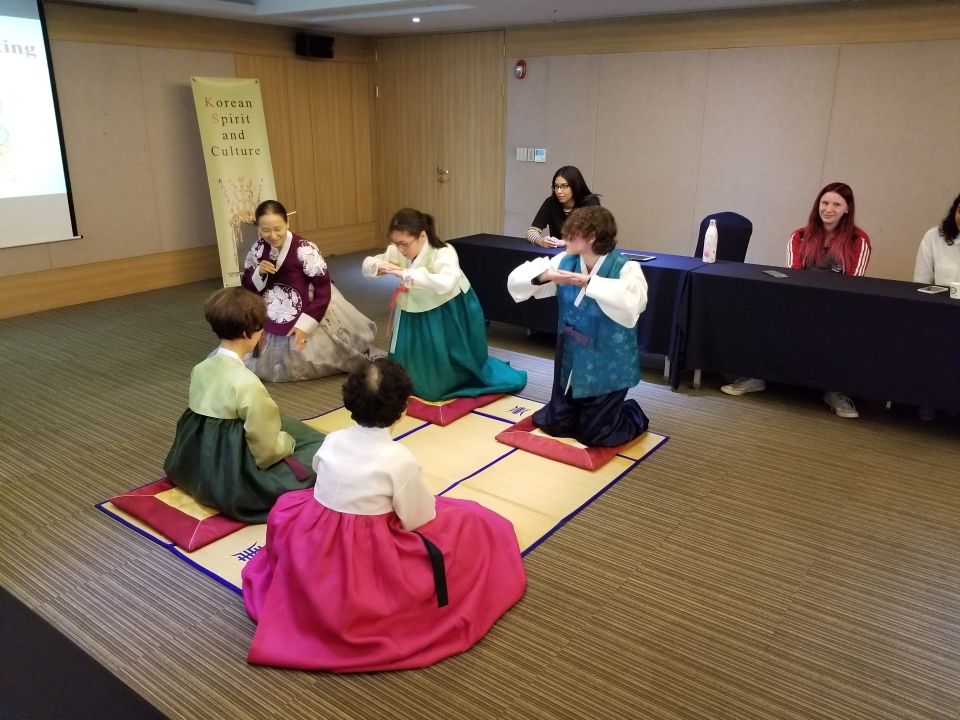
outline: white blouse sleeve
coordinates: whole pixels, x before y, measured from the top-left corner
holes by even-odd
[[[424,483],[421,476],[422,468],[410,452],[400,459],[392,470],[394,481],[393,507],[405,530],[414,530],[434,519],[436,514],[435,499]]]
[[[429,289],[441,295],[449,294],[458,286],[463,275],[456,252],[452,247],[447,246],[439,249],[436,253],[432,272],[425,267],[412,267],[406,270],[403,277],[403,282],[406,287]]]
[[[621,269],[619,278],[592,277],[586,288],[586,296],[595,300],[606,315],[619,324],[627,328],[635,326],[647,303],[647,284],[639,263],[628,260]]]
[[[562,252],[552,257],[542,256],[526,262],[511,271],[507,281],[507,290],[515,302],[521,302],[530,298],[540,299],[554,296],[556,292],[556,283],[550,282],[540,285],[534,284],[532,281],[547,269],[557,269],[561,260],[566,256],[566,252]]]
[[[917,254],[913,280],[918,283],[933,284],[935,281],[935,270],[932,244],[929,240],[932,232],[928,231],[922,239]]]

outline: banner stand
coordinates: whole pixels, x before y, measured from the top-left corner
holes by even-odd
[[[193,77],[192,86],[210,193],[224,286],[239,286],[247,249],[256,239],[256,229],[251,230],[256,206],[263,200],[277,198],[259,83],[258,79]]]

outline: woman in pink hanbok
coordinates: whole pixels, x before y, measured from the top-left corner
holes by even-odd
[[[248,656],[251,663],[336,672],[378,671],[423,667],[470,648],[525,593],[526,578],[514,529],[508,520],[474,502],[433,496],[422,481],[420,464],[405,446],[391,439],[391,429],[402,416],[413,387],[405,370],[393,360],[379,359],[353,372],[343,387],[344,404],[359,425],[329,434],[312,462],[319,478],[315,488],[283,494],[269,514],[265,546],[243,570],[243,596],[249,615],[258,624]]]

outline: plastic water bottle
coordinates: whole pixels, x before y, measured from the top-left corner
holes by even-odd
[[[706,263],[716,263],[718,239],[718,232],[715,219],[711,219],[709,226],[705,233],[702,260]]]

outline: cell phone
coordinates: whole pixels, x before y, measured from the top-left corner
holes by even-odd
[[[933,285],[917,288],[918,292],[929,294],[935,294],[945,292],[949,290],[948,287]]]
[[[784,278],[788,277],[788,275],[780,271],[772,269],[767,269],[762,271],[763,273],[775,278]]]
[[[639,255],[637,256],[629,256],[629,259],[639,262],[645,262],[650,261],[656,259],[656,256],[650,255]]]

